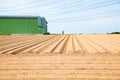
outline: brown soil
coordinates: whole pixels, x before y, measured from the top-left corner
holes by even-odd
[[[28,35],[30,36],[24,35],[14,35],[10,36],[0,36],[0,80],[120,80],[120,35]]]

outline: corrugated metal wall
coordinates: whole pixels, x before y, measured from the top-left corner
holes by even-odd
[[[25,17],[27,18],[0,18],[0,34],[43,34],[44,33],[42,25],[40,26],[38,26],[38,18],[29,18]]]

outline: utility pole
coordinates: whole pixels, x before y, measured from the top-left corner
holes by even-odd
[[[64,31],[62,31],[62,34],[64,34]]]

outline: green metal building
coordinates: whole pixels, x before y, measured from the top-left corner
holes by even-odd
[[[47,22],[45,18],[44,17],[36,16],[0,16],[0,34],[42,34],[47,33]]]

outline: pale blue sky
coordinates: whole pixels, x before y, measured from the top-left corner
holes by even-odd
[[[0,15],[20,15],[18,16],[26,15],[43,16],[47,19],[48,23],[48,31],[51,33],[61,33],[63,29],[65,32],[66,33],[106,33],[116,31],[120,31],[120,0],[0,0]]]

